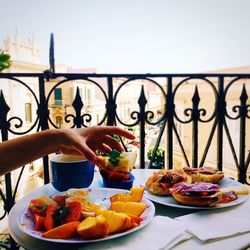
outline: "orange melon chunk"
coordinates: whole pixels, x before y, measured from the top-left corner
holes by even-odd
[[[112,196],[111,195],[110,200],[111,202],[118,201],[122,201],[137,202],[141,202],[141,201],[143,197],[144,189],[146,188],[142,187],[135,187],[131,188],[129,193],[123,194],[120,193]]]
[[[85,239],[93,239],[102,238],[109,234],[109,225],[106,219],[102,214],[99,215],[95,217],[89,217],[82,221],[77,227],[77,231],[82,238]]]
[[[128,202],[116,201],[111,203],[110,210],[121,213],[125,213],[137,216],[138,217],[143,213],[146,208],[147,205],[145,203],[133,202]]]
[[[75,222],[70,222],[59,226],[47,231],[42,234],[42,236],[46,238],[59,239],[69,239],[75,236],[77,232],[77,226],[78,226],[80,222],[78,221],[73,221]]]
[[[122,213],[117,213],[114,211],[106,210],[102,210],[98,212],[98,213],[102,214],[106,219],[109,225],[109,233],[111,234],[120,232],[125,231],[135,226],[135,222],[129,215]]]

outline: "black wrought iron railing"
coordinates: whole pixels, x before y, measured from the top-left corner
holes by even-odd
[[[248,168],[250,161],[250,126],[249,122],[250,114],[250,74],[110,74],[84,74],[54,73],[50,71],[42,73],[0,73],[0,128],[2,141],[6,141],[13,136],[20,136],[32,132],[61,127],[86,127],[96,125],[118,125],[134,131],[138,137],[137,145],[139,149],[139,157],[138,168],[152,168],[159,145],[165,149],[165,167],[171,169],[175,166],[177,161],[176,154],[182,159],[180,164],[197,167],[213,163],[219,170],[225,170],[225,166],[229,165],[237,174],[238,181],[249,184]],[[0,193],[4,203],[4,213],[1,218],[2,219],[6,216],[14,204],[19,183],[23,173],[24,165],[16,183],[12,182],[11,173],[5,174],[5,190]],[[44,183],[49,183],[48,156],[43,158]],[[148,147],[154,145],[152,160],[147,164],[147,153]],[[28,95],[33,111],[27,109],[20,113],[20,107],[24,107],[27,102],[26,97]],[[32,112],[32,121],[27,121],[26,112]],[[128,142],[124,142],[124,146],[128,148]],[[16,98],[23,95],[24,99]],[[54,96],[57,89],[59,94]],[[19,103],[21,99],[25,103]]]

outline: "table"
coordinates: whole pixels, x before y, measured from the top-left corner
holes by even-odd
[[[82,245],[53,243],[33,238],[23,233],[18,227],[16,222],[20,211],[25,208],[30,200],[37,197],[41,194],[45,194],[50,195],[57,192],[50,183],[33,191],[23,198],[19,200],[11,210],[10,212],[8,221],[10,234],[15,240],[18,243],[27,250],[45,250],[51,249],[56,250],[73,249],[77,250],[96,249],[115,249],[115,245],[120,244],[129,239],[130,235],[128,235],[118,238],[101,242]],[[241,235],[221,240],[211,241],[205,243],[193,237],[189,240],[185,241],[174,247],[175,250],[188,250],[186,249],[198,250],[202,249],[206,250],[223,249],[231,250],[244,249],[250,245],[250,233],[246,233]],[[179,208],[169,207],[155,203],[156,215],[161,215],[173,218],[190,213],[195,212],[192,210]],[[149,169],[134,169],[133,172],[135,179],[134,186],[145,184],[146,179],[156,170]],[[101,176],[97,170],[95,173],[94,179],[90,187],[102,187]],[[248,202],[250,208],[250,198],[245,202]]]

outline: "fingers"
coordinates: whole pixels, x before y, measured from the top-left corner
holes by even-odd
[[[107,152],[108,153],[112,152],[112,148],[105,144],[101,144],[98,149],[103,152]]]
[[[105,133],[110,135],[114,135],[114,134],[122,136],[128,139],[134,140],[135,138],[135,136],[131,133],[130,132],[116,126],[99,126],[101,127],[96,127],[96,129],[97,129],[99,133]]]
[[[110,136],[106,136],[103,138],[103,142],[113,149],[115,149],[121,152],[125,150],[124,149],[122,146],[117,140]]]
[[[88,146],[85,141],[80,141],[82,142],[77,142],[74,144],[74,148],[79,152],[85,156],[87,160],[94,164],[96,163],[96,155]]]
[[[109,152],[113,149],[120,151],[124,151],[124,149],[120,143],[111,136],[118,135],[132,140],[136,137],[130,132],[120,128],[116,126],[97,126],[86,129],[68,130],[63,132],[70,137],[70,144],[65,145],[65,148],[72,148],[72,153],[75,150],[84,155],[91,163],[96,163],[96,155],[94,151],[97,149],[105,152]],[[71,131],[70,136],[68,135]]]
[[[60,152],[60,153],[68,155],[82,155],[82,153],[74,148],[69,149],[71,148],[63,148],[59,150]]]

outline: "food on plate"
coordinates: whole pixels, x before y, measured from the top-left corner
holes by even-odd
[[[249,195],[249,189],[243,185],[241,186],[234,186],[222,188],[218,184],[203,182],[197,182],[192,184],[188,183],[179,183],[175,185],[171,189],[171,193],[174,199],[179,202],[185,205],[204,206],[212,207],[215,206],[233,201],[237,199],[239,195]]]
[[[39,200],[33,199],[31,200],[30,200],[28,208],[29,211],[33,214],[41,215],[42,216],[43,214],[43,217],[46,213],[47,205],[42,204]]]
[[[56,225],[57,221],[55,220],[54,219],[58,211],[57,209],[57,205],[53,204],[51,204],[47,207],[46,211],[46,215],[44,221],[44,228],[48,231],[56,227]]]
[[[109,234],[112,234],[122,232],[132,228],[138,225],[132,217],[125,213],[119,213],[114,211],[108,210],[102,210],[98,213],[101,214],[106,218],[109,226]]]
[[[174,170],[169,170],[163,169],[153,173],[153,175],[148,178],[146,182],[146,188],[152,193],[156,195],[162,196],[166,196],[170,195],[170,188],[175,184],[181,182],[191,182],[191,177],[185,173],[182,169]]]
[[[183,169],[187,174],[191,176],[192,180],[192,183],[199,182],[205,182],[214,183],[218,183],[218,181],[224,178],[224,174],[223,172],[212,167],[209,167],[205,166],[203,167],[198,168],[188,167],[183,167]]]
[[[146,208],[146,204],[144,203],[137,202],[133,202],[125,201],[127,202],[120,201],[116,201],[111,203],[110,210],[112,210],[116,212],[120,212],[129,214],[134,215],[138,217],[143,213]]]
[[[130,202],[128,201],[135,202],[141,202],[142,198],[143,198],[144,190],[145,189],[142,185],[142,187],[135,187],[131,188],[129,193],[121,193],[111,196],[110,199],[111,202],[119,201]]]
[[[174,199],[178,202],[185,205],[204,206],[208,206],[210,207],[218,205],[222,200],[222,194],[220,191],[220,186],[217,184],[203,182],[191,183],[180,182],[180,183],[175,184],[171,189],[171,193]]]
[[[69,197],[84,197],[88,198],[89,194],[90,193],[86,190],[79,188],[71,188],[66,191],[66,196]]]
[[[63,224],[57,227],[47,231],[42,234],[42,235],[44,238],[61,239],[69,239],[73,237],[76,233],[77,229],[77,225],[78,226],[80,222],[78,221],[73,221],[75,222],[71,222],[64,224]]]
[[[137,155],[136,152],[124,152],[112,151],[112,152],[106,155],[99,155],[97,158],[97,166],[99,167],[100,173],[104,179],[115,181],[125,181],[130,180],[130,174],[129,174],[133,168],[136,160]]]
[[[66,201],[67,197],[66,195],[56,195],[51,198],[56,202],[58,206],[65,206],[66,205]]]
[[[35,199],[30,200],[29,205],[29,210],[33,213],[41,215],[45,215],[45,210],[47,209],[48,205],[52,204],[56,205],[57,203],[52,199],[45,195],[41,195]]]
[[[88,191],[83,189],[77,188],[72,188],[66,191],[66,198],[65,202],[67,206],[67,204],[73,202],[77,202],[81,204],[81,207],[83,207],[83,206],[91,203],[91,199],[90,199]]]
[[[45,217],[37,214],[34,214],[34,220],[33,218],[35,229],[36,230],[42,230],[44,229],[44,225]]]
[[[86,204],[90,204],[91,201],[89,195],[88,191],[80,188],[71,188],[66,191],[66,198],[67,196],[66,202],[77,201],[81,203],[82,205]]]
[[[221,188],[221,192],[225,193],[228,192],[233,192],[237,195],[248,195],[249,193],[249,187],[246,186],[246,185],[243,185],[239,186],[231,186],[223,188]]]
[[[97,212],[98,212],[103,208],[99,205],[95,204],[84,204],[86,205],[82,205],[82,209],[81,213],[83,218],[86,218],[91,216],[92,217],[96,216]]]
[[[109,231],[109,225],[107,219],[101,214],[94,217],[89,217],[82,221],[77,227],[77,231],[82,238],[85,239],[95,239],[104,237],[108,235]]]
[[[147,204],[141,202],[143,197],[144,187],[134,187],[127,194],[127,196],[119,196],[124,193],[119,193],[110,197],[98,198],[94,196],[90,197],[89,193],[85,190],[69,190],[64,194],[57,194],[51,197],[32,199],[29,203],[27,217],[33,220],[34,225],[34,229],[40,232],[42,237],[54,239],[71,239],[69,238],[95,239],[104,237],[110,234],[114,234],[128,230],[139,225],[144,220],[139,216],[145,211]],[[134,200],[132,201],[110,201],[113,199],[122,199],[127,200]],[[87,198],[88,202],[82,202],[81,198]]]
[[[71,196],[73,197],[67,197],[65,201],[66,204],[73,201],[79,201],[77,202],[81,203],[81,205],[90,204],[91,202],[89,198],[90,197],[75,196]]]
[[[75,221],[80,221],[81,217],[81,203],[77,201],[71,201],[73,202],[69,202],[66,207],[68,211],[67,210],[67,214],[63,219],[62,223],[67,223]]]
[[[56,204],[56,202],[52,199],[46,195],[41,195],[37,198],[35,199],[40,202],[42,203],[40,204],[47,205],[52,204]]]
[[[227,203],[237,199],[238,195],[248,195],[249,193],[249,188],[243,185],[241,186],[230,186],[225,188],[221,188],[220,191],[222,194],[222,202],[220,203]]]
[[[224,177],[224,173],[223,172],[211,167],[191,168],[193,167],[184,167],[179,169],[169,170],[164,169],[153,173],[153,175],[149,177],[146,183],[146,188],[152,193],[156,195],[162,196],[166,196],[171,195],[169,189],[174,185],[179,182],[194,183],[199,182],[216,183]]]
[[[224,192],[220,191],[222,196],[221,198],[221,202],[220,202],[221,204],[230,202],[236,200],[238,196],[237,195],[234,191],[230,191]]]

